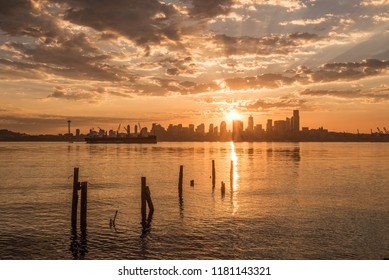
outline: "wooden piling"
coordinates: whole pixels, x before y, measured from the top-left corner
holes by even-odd
[[[72,204],[71,223],[71,228],[75,230],[77,226],[77,215],[78,197],[78,190],[80,185],[78,180],[79,174],[79,168],[77,167],[74,168],[73,183],[73,189]]]
[[[190,182],[190,186],[193,187],[194,187],[194,180],[191,180]]]
[[[141,212],[142,224],[145,225],[146,221],[146,177],[141,177]]]
[[[118,212],[118,210],[116,210],[112,223],[112,224],[115,228],[115,223]]]
[[[81,207],[80,220],[81,232],[85,232],[87,227],[87,182],[81,182]]]
[[[215,173],[215,162],[216,161],[212,160],[212,185],[214,189],[215,187],[215,183],[216,179],[215,176],[216,178]]]
[[[230,167],[230,184],[232,188],[233,184],[233,176],[234,178],[233,173],[234,171],[233,160],[231,160]]]
[[[154,207],[152,202],[150,190],[149,186],[146,186],[145,192],[147,204],[149,208],[149,215],[152,215],[154,211]]]
[[[222,180],[221,185],[221,196],[224,197],[225,195],[225,184]]]
[[[183,165],[180,165],[179,180],[178,186],[179,196],[182,197],[183,191]]]

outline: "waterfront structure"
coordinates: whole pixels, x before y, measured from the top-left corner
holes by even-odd
[[[293,110],[292,125],[292,131],[295,132],[299,132],[300,130],[300,123],[299,110]]]

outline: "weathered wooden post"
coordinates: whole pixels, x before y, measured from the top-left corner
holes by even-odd
[[[225,184],[222,180],[221,185],[221,195],[223,199],[225,195]]]
[[[183,191],[183,165],[180,165],[179,179],[178,188],[179,193],[179,197],[182,197]]]
[[[149,187],[150,186],[146,186],[145,192],[146,196],[146,200],[149,208],[149,215],[152,215],[154,211],[154,207],[152,202],[151,195]]]
[[[79,168],[77,167],[74,168],[73,183],[73,188],[72,205],[71,222],[71,226],[73,230],[76,230],[77,224],[77,215],[78,197],[78,190],[80,185],[78,181],[79,173]]]
[[[85,232],[87,227],[87,184],[89,183],[85,182],[81,182],[81,209],[80,218],[81,232]]]
[[[215,188],[215,180],[216,182],[215,173],[215,162],[216,161],[212,160],[212,187]]]
[[[234,177],[233,173],[234,171],[233,160],[231,160],[230,167],[230,185],[232,188],[233,184],[233,177]]]
[[[193,187],[194,187],[194,180],[191,180],[190,182],[190,186]]]
[[[141,212],[142,224],[144,227],[146,220],[146,177],[141,177]]]

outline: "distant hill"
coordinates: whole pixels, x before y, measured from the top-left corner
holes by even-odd
[[[0,129],[0,140],[10,140],[17,139],[19,138],[28,136],[27,134],[23,133],[15,132],[5,129]]]

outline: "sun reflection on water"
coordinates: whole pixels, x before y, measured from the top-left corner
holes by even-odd
[[[235,146],[234,142],[230,142],[231,149],[231,153],[230,157],[231,161],[230,174],[230,192],[232,208],[232,214],[236,213],[239,207],[237,199],[238,185],[238,177],[239,179],[238,170],[238,158],[236,154]]]

